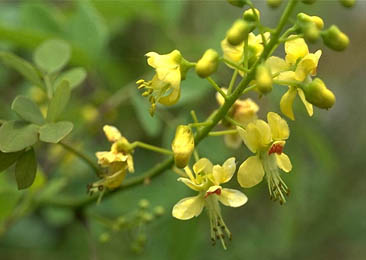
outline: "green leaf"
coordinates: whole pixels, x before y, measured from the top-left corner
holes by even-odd
[[[11,107],[13,111],[15,111],[18,115],[20,117],[24,120],[35,124],[41,125],[45,123],[44,117],[43,116],[39,108],[33,101],[26,97],[22,96],[17,96],[13,102]]]
[[[0,172],[4,171],[5,170],[11,166],[13,164],[14,164],[17,159],[22,152],[20,152],[6,153],[0,152]]]
[[[145,100],[141,97],[137,91],[136,90],[132,96],[132,103],[136,111],[138,120],[139,120],[142,126],[148,135],[153,137],[157,136],[160,132],[162,127],[162,123],[157,116],[151,117],[149,112],[150,104]]]
[[[45,72],[50,74],[61,70],[68,62],[70,58],[71,53],[71,49],[69,44],[62,40],[52,39],[44,42],[37,48],[34,54],[34,60],[37,66]]]
[[[81,67],[76,67],[78,68],[74,68],[63,73],[59,76],[55,82],[55,86],[56,86],[62,82],[63,80],[67,80],[70,84],[70,88],[72,89],[80,85],[85,79],[87,75],[87,73],[85,69]]]
[[[23,59],[11,53],[0,51],[0,59],[5,65],[10,67],[14,69],[24,76],[26,78],[32,83],[38,86],[44,87],[44,86],[38,72],[34,66],[30,63]]]
[[[70,91],[71,93],[69,82],[65,80],[58,85],[55,91],[54,95],[50,101],[47,113],[47,120],[50,122],[54,122],[61,114],[65,108],[70,98]]]
[[[39,126],[22,121],[8,121],[3,124],[0,128],[0,151],[7,153],[20,151],[26,148],[35,144],[38,140],[38,134]]]
[[[51,143],[57,143],[61,141],[64,138],[71,132],[73,128],[73,124],[70,122],[63,121],[63,122],[52,123],[46,124],[40,128],[39,132],[41,141]]]
[[[36,174],[37,170],[37,163],[35,153],[32,147],[31,149],[25,152],[21,155],[17,161],[15,169],[15,174],[16,180],[18,187],[19,190],[28,188],[32,185],[35,179]]]

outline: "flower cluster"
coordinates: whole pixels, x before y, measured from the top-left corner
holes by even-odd
[[[238,190],[223,188],[221,185],[230,181],[236,172],[235,157],[226,160],[222,166],[213,164],[206,158],[199,159],[198,153],[195,148],[203,138],[209,135],[214,136],[224,135],[225,145],[237,150],[243,142],[250,152],[254,153],[242,162],[237,173],[237,181],[242,188],[250,188],[260,183],[264,178],[267,182],[270,198],[284,205],[290,191],[281,176],[281,170],[288,173],[293,169],[289,158],[284,152],[285,145],[290,133],[288,123],[276,112],[267,112],[267,121],[261,120],[258,115],[259,107],[251,98],[240,98],[251,91],[261,98],[280,86],[286,86],[287,90],[279,101],[279,110],[288,118],[295,120],[293,106],[296,96],[300,98],[309,116],[313,115],[315,106],[322,109],[329,109],[335,104],[335,97],[332,91],[328,89],[321,79],[315,78],[322,50],[311,52],[307,44],[315,42],[321,38],[326,46],[337,51],[343,51],[349,44],[349,38],[335,26],[324,29],[324,22],[320,17],[299,13],[289,29],[282,33],[290,14],[285,14],[277,28],[273,29],[262,25],[260,12],[249,1],[239,0],[228,0],[229,3],[240,8],[249,5],[248,9],[243,12],[242,18],[236,20],[228,30],[221,43],[222,55],[213,49],[207,49],[197,61],[193,62],[185,60],[179,51],[175,50],[168,54],[162,55],[152,52],[146,53],[148,64],[157,71],[152,81],[138,80],[139,89],[144,88],[143,96],[148,96],[151,104],[151,115],[156,110],[156,103],[168,106],[176,104],[179,100],[181,89],[181,84],[190,68],[194,67],[198,76],[204,79],[216,90],[216,97],[219,107],[204,122],[199,122],[194,111],[191,111],[193,122],[186,125],[178,125],[172,145],[172,152],[176,171],[185,176],[177,179],[199,194],[181,200],[173,207],[172,214],[177,219],[186,220],[199,216],[205,207],[207,210],[211,228],[211,239],[214,243],[219,238],[226,249],[226,238],[231,239],[231,234],[221,215],[220,203],[226,206],[239,207],[247,203],[247,197]],[[221,86],[211,77],[219,68],[220,62],[234,72],[228,85]],[[284,44],[285,57],[272,56],[276,48]],[[289,1],[285,12],[290,12],[297,1]],[[278,7],[281,1],[267,1],[272,8]],[[193,153],[196,161],[193,165],[193,172],[189,165]],[[218,124],[225,130],[217,131],[210,131]],[[315,2],[302,0],[305,4]],[[184,167],[184,172],[178,169]]]
[[[106,172],[102,173],[101,179],[88,186],[88,192],[92,194],[99,191],[104,191],[106,188],[111,190],[119,187],[124,179],[127,171],[133,173],[134,169],[131,146],[127,139],[123,136],[117,128],[113,126],[105,125],[103,129],[108,141],[112,143],[110,151],[104,151],[95,153],[98,160],[98,164],[103,168],[107,168]]]

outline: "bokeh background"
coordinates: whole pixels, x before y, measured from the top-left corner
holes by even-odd
[[[336,1],[328,0],[309,7],[300,3],[296,10],[323,17],[327,26],[337,24],[352,40],[346,52],[336,53],[319,44],[309,46],[312,52],[322,47],[323,53],[317,73],[337,95],[336,105],[329,111],[315,109],[315,115],[310,119],[298,99],[295,105],[296,121],[288,121],[292,132],[285,149],[293,161],[293,172],[283,177],[291,189],[291,195],[286,205],[282,206],[269,200],[265,183],[244,191],[250,199],[245,206],[237,209],[223,208],[223,215],[234,236],[227,252],[219,245],[212,247],[209,240],[209,223],[205,214],[189,221],[181,221],[171,218],[171,208],[180,199],[194,194],[177,180],[177,175],[171,170],[152,180],[150,184],[121,192],[102,201],[101,205],[88,207],[88,228],[79,222],[68,209],[52,207],[38,207],[33,201],[38,195],[60,198],[86,198],[85,185],[96,180],[91,169],[76,157],[65,152],[57,145],[37,145],[39,175],[47,179],[45,186],[36,191],[16,191],[13,170],[0,174],[0,258],[5,260],[20,259],[258,259],[366,259],[366,173],[365,169],[366,125],[365,51],[366,1],[358,1],[354,9],[346,10]],[[137,93],[135,81],[141,78],[149,79],[153,71],[147,66],[144,54],[150,51],[165,53],[178,48],[187,60],[197,60],[208,47],[220,51],[220,43],[231,23],[241,15],[241,10],[219,0],[182,1],[176,0],[96,0],[92,1],[2,0],[0,4],[0,49],[11,51],[31,61],[34,49],[43,41],[50,38],[60,38],[69,42],[74,50],[69,67],[82,66],[88,70],[87,81],[73,92],[72,101],[62,117],[75,123],[75,129],[67,141],[92,156],[96,151],[108,149],[109,145],[101,130],[104,124],[115,124],[129,140],[139,140],[169,148],[176,125],[189,122],[189,111],[194,108],[201,120],[217,107],[213,89],[191,72],[182,84],[182,100],[170,109],[159,108],[154,119],[148,115],[148,104]],[[145,249],[137,254],[131,250],[133,234],[124,231],[114,232],[105,223],[104,218],[114,219],[135,212],[141,199],[148,199],[152,207],[162,205],[166,214],[153,220],[146,228],[147,241]],[[28,95],[41,104],[45,102],[39,90],[33,87],[13,70],[0,65],[0,118],[8,120],[14,117],[10,109],[11,102],[17,94]],[[250,154],[243,146],[236,151],[226,148],[221,137],[210,137],[200,144],[198,153],[219,164],[234,154],[240,163]],[[269,111],[279,112],[279,101],[286,88],[276,87],[271,95],[260,99],[255,95],[251,96],[261,105],[260,116],[264,116]],[[138,148],[135,153],[136,175],[140,174],[165,157]],[[264,1],[255,1],[265,25],[274,27],[284,5],[274,11],[268,8]],[[230,79],[231,71],[222,65],[215,79],[224,86]],[[111,236],[108,242],[100,242],[100,236],[107,233]],[[282,49],[276,54],[283,55]],[[233,181],[231,186],[238,188]]]

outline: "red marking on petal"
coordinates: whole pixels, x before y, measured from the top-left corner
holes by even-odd
[[[282,145],[277,143],[278,144],[273,144],[269,150],[268,153],[270,155],[274,153],[278,153],[276,154],[281,155],[283,151],[283,147]]]
[[[206,192],[205,197],[206,198],[210,195],[214,194],[219,195],[221,195],[221,189],[219,188],[214,191],[210,192]]]

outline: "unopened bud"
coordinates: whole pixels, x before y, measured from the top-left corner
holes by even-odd
[[[314,43],[318,40],[320,36],[320,32],[316,25],[313,23],[311,23],[303,29],[304,34],[304,38],[309,42]]]
[[[244,0],[227,0],[231,5],[239,7],[243,7],[246,3],[246,1]]]
[[[322,35],[323,41],[326,46],[336,51],[341,51],[345,50],[348,46],[350,41],[347,35],[340,31],[338,27],[334,25],[332,25],[329,29],[323,32]]]
[[[150,203],[147,199],[141,199],[138,204],[140,208],[145,209],[149,207]]]
[[[205,78],[216,72],[218,65],[219,57],[218,53],[215,50],[211,49],[207,49],[201,58],[197,63],[195,67],[196,71],[196,72],[201,78]]]
[[[234,46],[241,44],[245,39],[247,39],[249,33],[253,28],[253,26],[247,22],[241,19],[237,19],[239,20],[235,21],[231,28],[228,30],[227,35],[227,39],[230,44]]]
[[[282,2],[282,0],[267,0],[268,7],[269,6],[272,8],[276,8],[280,6]]]
[[[314,23],[316,25],[317,29],[322,30],[324,27],[324,23],[322,19],[318,16],[311,16],[304,13],[299,13],[297,16],[298,25],[301,27],[305,26],[310,23]]]
[[[164,207],[160,206],[156,206],[154,209],[154,214],[158,217],[162,216],[165,212],[165,211]]]
[[[249,22],[254,22],[258,20],[259,22],[260,18],[260,13],[258,9],[254,8],[255,12],[254,13],[252,8],[249,9],[245,11],[244,11],[243,15],[243,19]]]
[[[109,241],[110,240],[110,236],[109,233],[102,233],[99,238],[99,240],[101,243],[105,243]]]
[[[268,68],[264,65],[260,65],[257,67],[256,74],[256,82],[258,90],[263,94],[266,94],[272,91],[272,84],[273,82],[271,74]]]
[[[315,0],[303,0],[301,1],[305,4],[309,4],[310,5],[315,3],[317,1]]]
[[[316,77],[313,81],[304,88],[305,96],[307,101],[316,106],[323,109],[327,109],[331,108],[334,104],[336,99],[332,91],[329,90],[321,79],[317,78]]]
[[[357,0],[340,0],[340,2],[344,7],[349,8],[353,7],[356,1]]]
[[[193,134],[190,127],[185,125],[179,125],[176,130],[175,138],[174,139],[172,143],[172,151],[173,149],[175,163],[178,168],[184,168],[189,162],[191,156],[194,150],[194,139]]]

